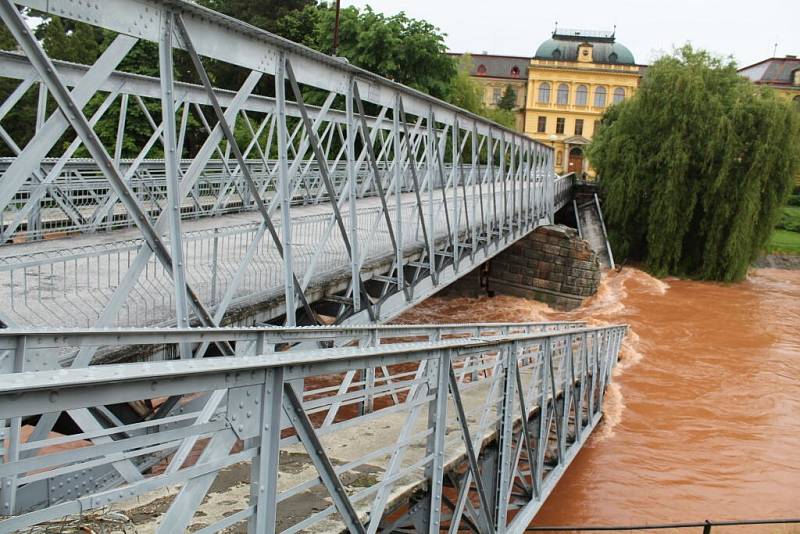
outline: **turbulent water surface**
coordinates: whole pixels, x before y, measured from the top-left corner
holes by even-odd
[[[564,319],[583,319],[595,324],[626,323],[631,327],[606,402],[604,420],[543,507],[534,525],[601,525],[800,516],[800,271],[756,269],[744,283],[729,285],[677,280],[657,280],[633,268],[607,275],[597,296],[575,312],[556,313],[542,304],[512,297],[469,299],[430,299],[401,317],[402,322],[518,321]],[[766,532],[800,532],[800,528],[767,527]],[[753,526],[742,529],[719,529],[723,532],[754,532]]]

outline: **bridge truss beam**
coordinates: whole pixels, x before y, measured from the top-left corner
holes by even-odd
[[[192,525],[208,533],[246,522],[252,532],[338,531],[346,525],[352,532],[437,531],[471,528],[481,532],[522,532],[600,419],[605,388],[617,357],[625,327],[595,328],[573,323],[313,328],[114,330],[0,332],[0,362],[9,362],[0,382],[0,416],[17,429],[34,417],[57,410],[89,410],[120,418],[102,428],[31,442],[20,441],[18,430],[4,437],[8,460],[0,465],[3,532],[64,519],[107,506],[136,507],[130,500],[169,496],[170,504],[152,527],[159,532],[180,532]],[[113,352],[118,347],[134,348],[151,361],[48,371],[35,371],[55,349],[75,353],[88,344]],[[251,471],[248,497],[198,526],[197,510],[211,511],[205,504],[214,478],[239,465]],[[165,351],[179,354],[181,344],[195,345],[221,341],[236,347],[236,357],[154,362]],[[179,409],[159,418],[133,420],[112,409],[123,403],[152,404],[174,395],[182,399]],[[186,443],[196,444],[192,462],[171,462],[167,469],[147,470],[175,453]],[[148,475],[127,481],[113,467],[122,460],[130,461]],[[286,352],[287,346],[310,340],[331,348]],[[310,501],[321,491],[330,496],[298,513],[297,503]],[[289,385],[299,378],[313,385],[300,393]],[[287,458],[301,458],[302,469],[286,465]]]
[[[38,239],[55,230],[81,234],[134,226],[139,230],[120,239],[59,250],[0,245],[0,276],[8,289],[0,320],[8,326],[72,326],[219,325],[248,301],[274,301],[258,320],[281,318],[284,324],[315,324],[321,312],[341,321],[383,321],[447,284],[554,216],[571,184],[554,176],[552,150],[519,134],[399,84],[184,1],[138,1],[2,0],[4,22],[26,54],[1,53],[2,76],[20,82],[0,106],[0,122],[38,88],[37,126],[29,138],[15,137],[0,124],[1,136],[12,156],[0,162],[0,243]],[[54,61],[44,53],[17,8],[31,8],[116,32],[114,41],[91,67]],[[118,70],[134,48],[158,44],[157,79]],[[241,84],[237,92],[211,87],[203,62],[221,61],[238,70]],[[170,81],[174,52],[188,53],[199,83]],[[260,218],[239,227],[221,228],[202,219],[237,211],[258,213]],[[319,291],[320,283],[347,271],[351,281],[335,291]],[[298,220],[293,214],[297,206],[327,206],[328,212]],[[150,126],[150,133],[130,131],[134,114]],[[303,94],[312,95],[319,106],[305,104]],[[116,131],[111,140],[99,132]],[[190,221],[202,230],[187,231]]]

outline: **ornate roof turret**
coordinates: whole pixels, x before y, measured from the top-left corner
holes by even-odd
[[[580,45],[589,44],[592,48],[592,62],[597,63],[631,65],[636,65],[632,52],[626,47],[615,40],[615,31],[578,30],[572,29],[562,29],[556,28],[551,38],[543,42],[537,49],[534,59],[566,61],[577,61]]]

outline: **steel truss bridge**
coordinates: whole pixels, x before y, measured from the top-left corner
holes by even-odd
[[[544,223],[571,200],[571,180],[554,175],[552,149],[444,102],[183,0],[0,0],[0,17],[18,48],[0,55],[0,460],[0,533],[169,493],[172,504],[145,530],[214,532],[246,523],[250,532],[441,530],[522,531],[600,419],[603,395],[626,328],[591,328],[579,323],[423,326],[379,326],[496,255]],[[113,37],[92,65],[52,60],[31,31],[27,8],[101,28]],[[208,504],[215,478],[246,465],[241,506],[199,526],[196,512]],[[206,69],[211,62],[226,64],[241,83],[236,89],[215,88]],[[124,70],[130,55],[151,57],[154,78]],[[177,56],[193,69],[184,82],[175,79]],[[313,495],[319,504],[295,511]]]

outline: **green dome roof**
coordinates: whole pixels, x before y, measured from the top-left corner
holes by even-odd
[[[555,33],[552,38],[545,41],[538,47],[534,59],[576,61],[578,57],[578,48],[583,43],[588,43],[592,45],[592,59],[596,63],[635,65],[635,60],[631,51],[623,45],[614,41],[613,33],[599,37],[597,33],[591,34],[587,32],[575,31],[569,34]]]

